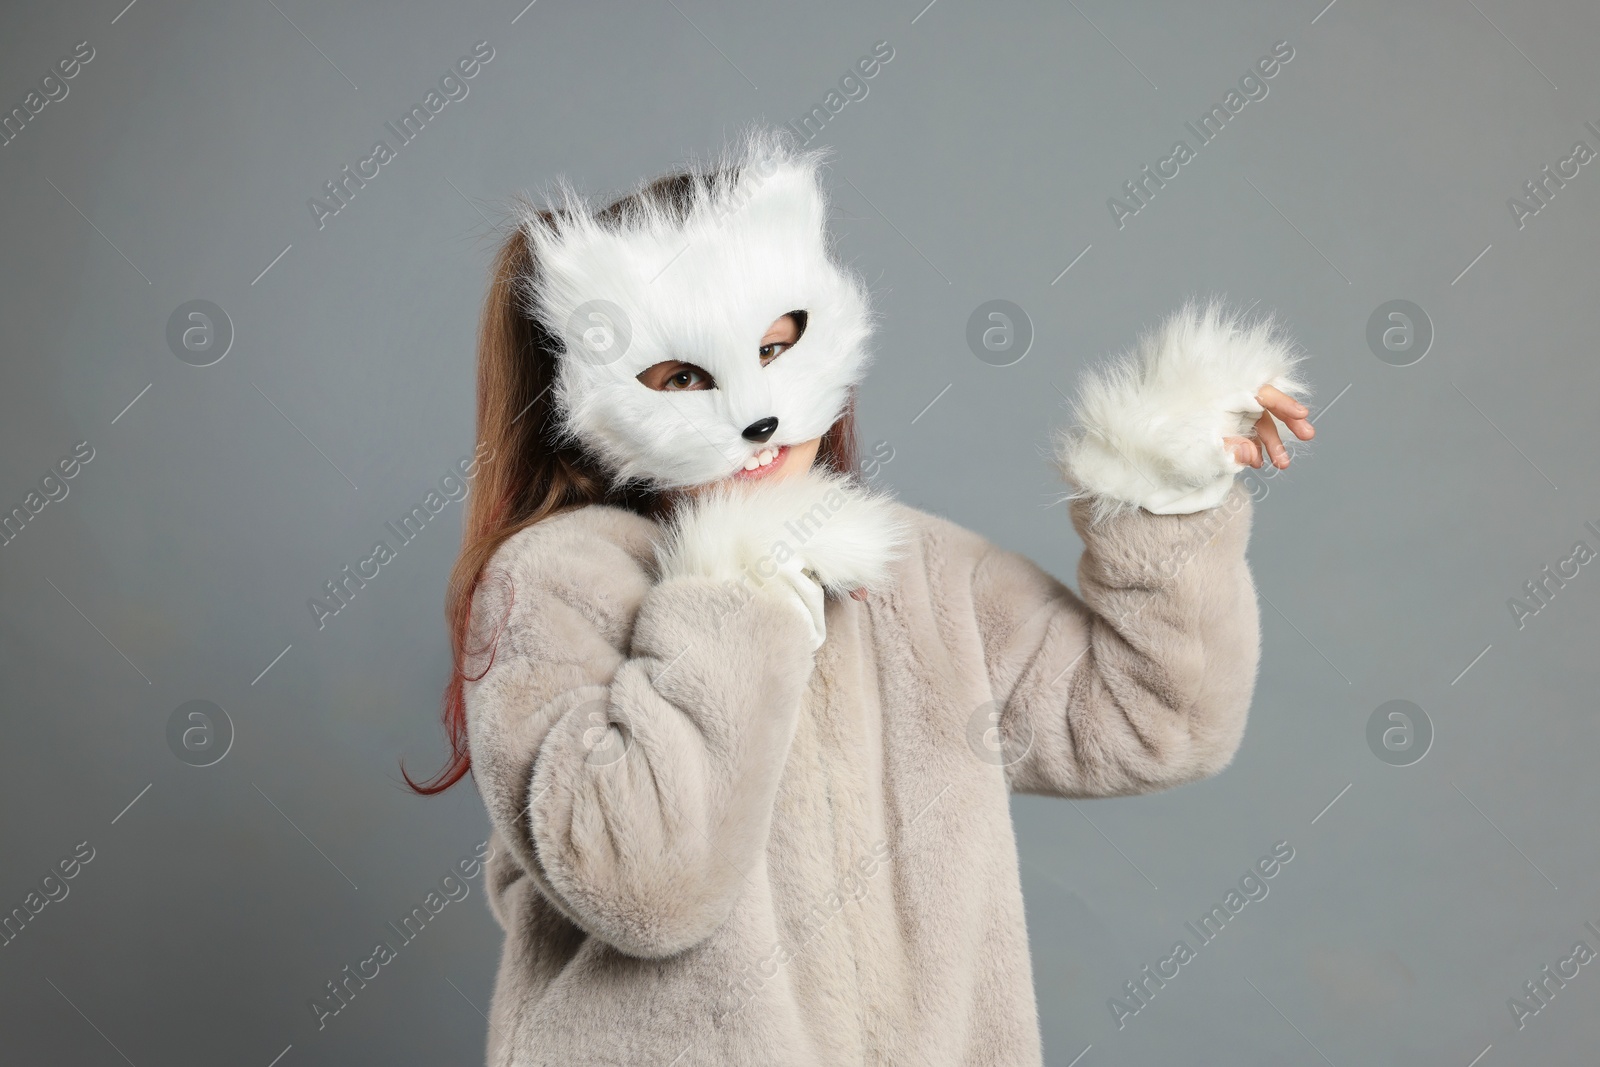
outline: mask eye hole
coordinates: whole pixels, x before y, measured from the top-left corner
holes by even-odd
[[[785,314],[773,323],[761,340],[758,352],[761,363],[763,367],[796,344],[804,334],[809,314],[803,310],[796,310]]]
[[[652,390],[662,392],[707,390],[716,388],[716,383],[711,374],[699,366],[679,360],[668,360],[656,364],[637,375],[637,380]]]

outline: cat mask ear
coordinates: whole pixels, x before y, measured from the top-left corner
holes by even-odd
[[[871,314],[865,285],[831,255],[826,228],[827,202],[819,181],[822,152],[797,150],[783,133],[758,130],[711,168],[654,182],[597,216],[568,185],[558,187],[563,202],[545,215],[529,214],[522,222],[537,267],[526,285],[528,311],[560,345],[555,395],[566,432],[605,466],[616,480],[672,489],[705,484],[732,475],[763,449],[798,444],[824,435],[839,418],[870,359]],[[691,363],[710,375],[714,388],[685,391],[654,391],[636,379],[640,372],[664,360]],[[758,350],[763,336],[776,319],[795,311],[805,312],[801,340],[763,367]],[[747,439],[745,429],[774,418],[777,427],[765,441]]]

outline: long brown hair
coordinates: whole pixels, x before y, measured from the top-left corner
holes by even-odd
[[[615,484],[599,463],[564,432],[553,390],[562,343],[526,312],[525,296],[538,268],[524,230],[518,225],[496,253],[478,335],[477,370],[477,436],[480,470],[466,502],[462,548],[450,575],[446,601],[446,618],[452,650],[452,671],[444,692],[441,716],[451,755],[435,776],[417,783],[401,768],[407,784],[417,793],[434,796],[460,781],[471,770],[464,685],[483,676],[466,672],[467,659],[491,651],[500,631],[493,631],[485,648],[467,649],[472,603],[487,564],[502,544],[516,533],[564,511],[599,503],[622,507],[650,518],[666,518],[674,496],[636,484]],[[716,180],[710,175],[684,173],[665,176],[610,204],[596,218],[621,226],[644,201],[670,208],[681,216],[692,205],[695,184]],[[853,396],[843,413],[821,440],[817,462],[846,476],[855,474],[857,449]],[[553,225],[551,212],[525,212],[526,225]]]

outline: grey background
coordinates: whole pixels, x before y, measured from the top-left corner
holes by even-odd
[[[1505,202],[1600,120],[1593,5],[1431,2],[1076,4],[572,4],[559,0],[396,4],[110,2],[7,5],[0,35],[0,105],[9,110],[79,40],[97,55],[0,156],[1,508],[10,509],[81,439],[96,456],[1,554],[0,908],[9,911],[80,840],[97,856],[0,956],[0,1032],[7,1063],[477,1063],[499,941],[478,882],[320,1033],[306,1004],[487,833],[471,784],[432,800],[407,794],[397,768],[432,772],[443,752],[435,709],[448,662],[441,607],[461,512],[454,504],[319,633],[305,603],[472,448],[472,336],[500,205],[564,172],[596,192],[623,188],[759,118],[778,124],[808,111],[877,40],[895,57],[826,128],[842,251],[870,277],[884,317],[879,362],[862,395],[863,440],[894,446],[880,482],[1071,579],[1079,549],[1043,448],[1082,366],[1125,345],[1189,294],[1216,292],[1281,313],[1313,358],[1319,438],[1288,473],[1264,480],[1252,550],[1264,621],[1264,664],[1240,756],[1221,777],[1167,794],[1099,802],[1016,801],[1040,1014],[1049,1064],[1566,1064],[1593,1059],[1600,980],[1591,964],[1519,1033],[1506,1001],[1600,922],[1594,696],[1600,575],[1589,565],[1519,630],[1506,603],[1600,521],[1594,437],[1598,164],[1589,165],[1519,230]],[[1270,887],[1119,1032],[1106,1005],[1279,840],[1297,851]],[[320,232],[305,204],[480,39],[496,58]],[[1281,39],[1296,51],[1268,88],[1120,231],[1105,205]],[[1037,334],[1025,360],[996,369],[966,349],[968,313],[995,297],[1022,305]],[[167,316],[193,298],[222,305],[237,333],[225,360],[195,369],[167,350]],[[194,698],[226,708],[238,734],[226,759],[198,770],[168,750],[167,717]],[[1367,317],[1391,298],[1419,303],[1437,331],[1425,360],[1393,368],[1366,347]],[[1425,708],[1437,736],[1422,762],[1394,768],[1368,750],[1367,718],[1392,698]]]

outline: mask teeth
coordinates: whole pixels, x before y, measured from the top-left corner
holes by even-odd
[[[776,457],[778,449],[769,447],[763,449],[746,460],[743,469],[747,471],[753,471],[761,467],[769,465]]]

